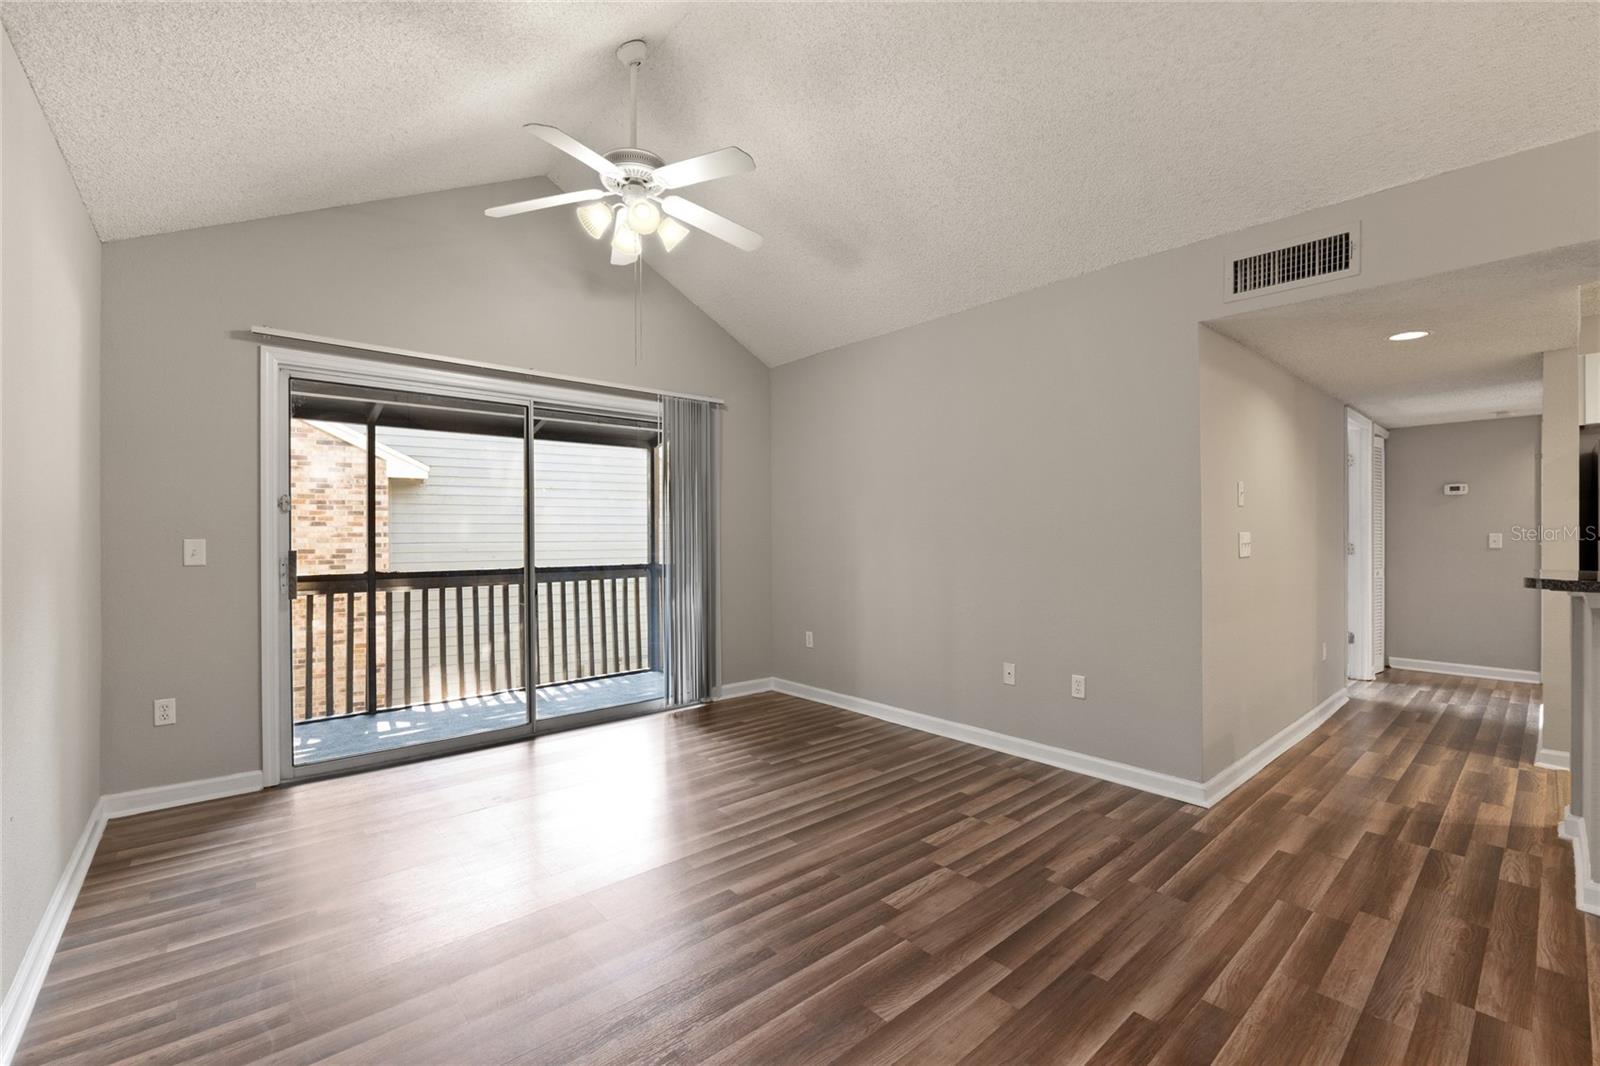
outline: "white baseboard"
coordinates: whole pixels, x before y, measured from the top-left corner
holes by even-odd
[[[777,691],[859,713],[926,732],[1120,784],[1203,807],[1214,805],[1323,723],[1350,699],[1347,690],[1340,690],[1208,781],[1200,782],[1017,737],[775,677],[772,687]]]
[[[1300,718],[1290,724],[1204,783],[1205,806],[1210,807],[1238,788],[1271,762],[1312,732],[1348,702],[1349,692],[1347,686],[1334,693]]]
[[[1575,870],[1575,902],[1579,910],[1600,916],[1600,883],[1592,878],[1585,822],[1583,818],[1574,816],[1568,807],[1558,829],[1558,835],[1572,843]]]
[[[729,699],[774,690],[775,680],[770,677],[749,680],[729,683],[720,686],[714,695],[713,699]]]
[[[258,770],[244,773],[101,796],[97,802],[48,903],[0,1007],[0,1066],[9,1066],[13,1058],[106,825],[110,819],[261,790],[264,775]]]
[[[1540,702],[1535,713],[1536,721],[1536,750],[1535,765],[1544,768],[1558,770],[1570,770],[1570,752],[1557,749],[1546,748],[1543,742],[1544,704]]]
[[[1397,657],[1392,655],[1388,657],[1388,664],[1393,668],[1432,673],[1536,684],[1541,683],[1541,674],[1536,671]]]
[[[159,786],[107,795],[102,798],[107,818],[114,818],[259,791],[263,788],[263,773],[258,770],[163,786]]]
[[[1536,751],[1535,765],[1546,769],[1570,771],[1570,752],[1541,748]]]
[[[103,797],[93,808],[41,917],[0,1007],[0,1066],[9,1066],[20,1044],[22,1035],[45,979],[48,969],[92,860],[106,822]]]
[[[1193,804],[1205,804],[1203,788],[1199,782],[1017,737],[783,679],[776,678],[773,687],[779,692],[833,706],[966,743],[1120,784]]]

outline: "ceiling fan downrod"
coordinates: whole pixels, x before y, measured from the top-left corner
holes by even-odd
[[[639,147],[638,134],[638,71],[649,54],[646,42],[640,38],[623,43],[618,49],[616,54],[619,61],[627,69],[629,78],[630,115],[628,147],[635,148]]]

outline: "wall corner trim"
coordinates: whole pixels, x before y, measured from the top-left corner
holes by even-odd
[[[1570,771],[1570,752],[1541,748],[1536,749],[1535,765],[1542,768],[1561,771]]]
[[[728,683],[720,686],[713,694],[713,700],[725,700],[775,690],[776,680],[770,676],[743,681]]]
[[[1572,814],[1569,806],[1564,811],[1564,817],[1558,827],[1558,835],[1572,844],[1575,869],[1575,900],[1578,910],[1600,916],[1600,883],[1590,876],[1591,870],[1588,853],[1585,820]]]
[[[1536,744],[1535,765],[1546,769],[1570,771],[1571,767],[1570,751],[1546,748],[1543,742],[1544,705],[1541,701],[1538,708],[1536,734]]]
[[[1537,684],[1541,683],[1541,673],[1535,670],[1525,670],[1428,660],[1404,658],[1390,655],[1388,659],[1389,666],[1393,668],[1448,675]]]
[[[115,818],[262,790],[262,775],[259,770],[196,781],[105,795],[96,802],[23,956],[17,972],[0,1007],[0,1066],[9,1066],[17,1050],[57,948],[108,821]]]
[[[0,1066],[9,1066],[20,1044],[22,1035],[42,987],[50,965],[94,855],[106,822],[104,798],[95,805],[48,902],[0,1007]]]
[[[936,717],[882,703],[778,678],[772,687],[778,692],[832,706],[925,732],[1119,784],[1191,804],[1205,805],[1203,788],[1200,782],[1029,740],[970,725]]]
[[[916,712],[897,707],[776,677],[770,686],[773,690],[923,731],[1207,808],[1217,803],[1314,730],[1348,702],[1349,690],[1343,688],[1206,782],[1187,779]]]
[[[111,794],[102,797],[106,818],[114,818],[260,791],[263,787],[263,773],[257,770],[194,781]]]
[[[1217,803],[1307,736],[1346,704],[1350,697],[1350,688],[1346,686],[1328,697],[1305,714],[1209,779],[1203,785],[1205,797],[1204,805],[1208,807]]]

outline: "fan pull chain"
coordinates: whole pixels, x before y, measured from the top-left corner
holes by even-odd
[[[635,290],[635,310],[634,333],[635,367],[639,367],[641,360],[642,336],[642,279],[643,257],[642,252],[635,260],[636,283]]]

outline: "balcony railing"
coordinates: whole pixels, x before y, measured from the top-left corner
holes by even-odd
[[[366,575],[309,575],[298,577],[292,611],[294,720],[298,722],[513,691],[524,687],[524,642],[527,625],[523,604],[523,569],[382,573],[376,579],[376,614],[368,625],[369,591]],[[652,669],[657,660],[652,623],[655,567],[641,564],[537,569],[534,627],[537,683],[540,687]],[[367,647],[370,639],[374,652],[369,673]]]

